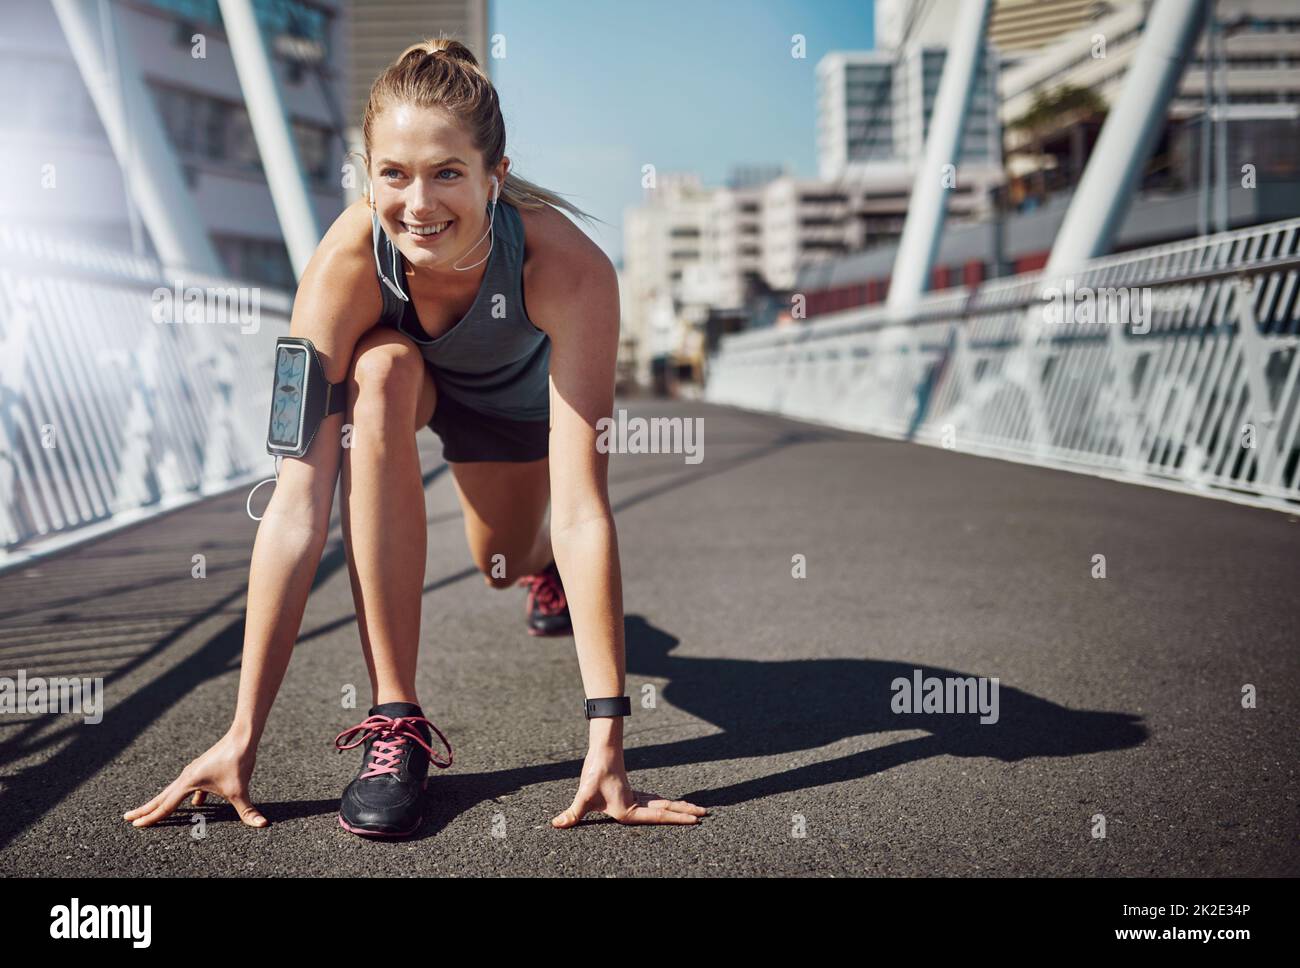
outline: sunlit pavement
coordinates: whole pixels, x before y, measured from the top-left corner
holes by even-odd
[[[490,590],[470,564],[455,494],[432,433],[422,432],[429,534],[419,680],[423,708],[454,745],[456,765],[431,777],[426,822],[408,841],[368,842],[338,827],[338,796],[360,766],[360,750],[334,753],[333,737],[363,718],[370,699],[337,517],[290,667],[260,749],[252,797],[272,825],[250,830],[217,798],[143,831],[121,820],[225,732],[235,702],[254,523],[244,515],[244,490],[155,520],[0,578],[0,675],[105,677],[105,714],[97,726],[72,715],[0,715],[0,873],[35,875],[542,875],[892,874],[897,875],[1294,875],[1300,872],[1295,739],[1300,733],[1300,655],[1296,642],[1300,531],[1295,516],[682,401],[619,401],[633,415],[702,418],[703,461],[688,464],[683,454],[615,454],[610,465],[624,580],[628,681],[627,764],[635,787],[707,806],[712,814],[696,827],[623,827],[598,814],[570,831],[548,826],[573,797],[587,741],[574,641],[527,635],[522,589]],[[981,724],[979,713],[894,713],[895,681],[932,677],[998,677],[997,721]],[[206,578],[193,578],[193,555],[206,556]]]

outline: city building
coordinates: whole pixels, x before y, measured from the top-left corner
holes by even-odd
[[[818,63],[818,168],[821,179],[853,181],[866,185],[878,177],[889,183],[913,176],[924,155],[924,147],[946,58],[946,47],[916,44],[906,49],[827,53]],[[986,47],[976,88],[972,93],[960,154],[958,178],[987,190],[1001,181],[1001,135],[995,79],[999,73],[996,50]]]
[[[875,44],[878,49],[897,50],[910,46],[945,46],[964,0],[874,0],[874,26]]]
[[[977,285],[991,278],[1043,269],[1072,197],[1062,192],[1031,211],[1007,213],[999,217],[950,225],[942,236],[928,288],[932,290]],[[807,318],[885,301],[897,254],[897,245],[890,244],[803,266],[792,289],[805,296]],[[1178,193],[1149,193],[1135,197],[1114,241],[1113,251],[1120,252],[1181,240],[1196,235],[1200,196],[1198,190]],[[1228,223],[1234,228],[1300,216],[1300,194],[1292,184],[1264,184],[1250,190],[1235,183],[1227,192]],[[778,322],[773,312],[755,312],[748,321],[753,328]],[[781,307],[788,312],[788,298]]]
[[[916,4],[882,0],[875,6],[877,50],[827,53],[817,64],[818,104],[818,175],[844,195],[846,224],[842,237],[850,249],[865,248],[894,241],[901,234],[912,186],[922,160],[947,54],[947,42],[958,12],[959,0],[925,0]],[[1003,183],[1002,140],[996,80],[1001,69],[997,49],[986,45],[969,107],[948,201],[950,217],[959,219],[984,215],[991,209],[993,192]]]
[[[921,160],[946,56],[946,33],[951,29],[958,0],[932,0],[915,8],[883,0],[877,7],[877,35],[890,49],[828,53],[816,66],[819,178],[802,178],[774,165],[735,169],[725,188],[704,189],[694,175],[671,178],[646,193],[645,204],[626,213],[624,222],[628,298],[624,305],[625,321],[644,350],[637,376],[661,390],[675,376],[698,380],[706,354],[722,333],[743,327],[759,308],[784,298],[808,267],[898,239],[903,227],[910,195]],[[950,215],[958,220],[988,213],[992,193],[1003,180],[996,83],[999,59],[991,47],[985,51],[948,202]]]
[[[1114,243],[1115,252],[1178,240],[1220,228],[1234,228],[1300,216],[1300,12],[1290,0],[1217,0],[1223,52],[1217,55],[1202,35],[1168,111],[1168,121]],[[1032,5],[1002,0],[995,9],[991,35],[1018,46],[1019,60],[1000,72],[1001,119],[1009,180],[1002,203],[978,220],[950,221],[940,244],[929,289],[976,284],[990,277],[1042,269],[1094,144],[1140,41],[1150,3],[1130,0],[1087,5],[1087,11],[1041,2]],[[803,265],[792,288],[806,296],[808,317],[885,301],[897,250],[891,243]],[[1212,143],[1222,133],[1226,177],[1217,185],[1213,152],[1203,140],[1208,116]],[[1221,227],[1210,220],[1211,197],[1220,195]],[[756,311],[752,323],[773,325],[776,314]],[[1066,29],[1070,16],[1084,19],[1074,30]]]
[[[690,326],[678,313],[683,275],[689,267],[699,264],[703,258],[713,194],[694,173],[657,172],[654,183],[644,188],[642,205],[625,209],[623,222],[625,291],[621,292],[622,326],[638,347],[637,382],[646,385],[663,381],[655,375],[671,365],[672,357],[685,351],[690,339]]]
[[[1004,66],[1021,61],[1025,57],[1050,47],[1063,36],[1075,32],[1121,7],[1139,4],[1140,0],[1037,0],[995,0],[988,29],[988,39],[1000,51]]]
[[[1218,0],[1214,7],[1222,28],[1223,52],[1215,55],[1203,33],[1187,66],[1144,181],[1145,188],[1180,192],[1202,184],[1203,120],[1208,117],[1225,136],[1229,171],[1240,173],[1243,165],[1253,164],[1258,180],[1300,182],[1300,10],[1292,0]],[[1144,2],[1116,4],[1109,14],[1059,39],[1056,43],[1001,74],[1001,107],[1012,201],[1068,189],[1077,181],[1106,114],[1120,92],[1127,67],[1138,47],[1148,7]]]

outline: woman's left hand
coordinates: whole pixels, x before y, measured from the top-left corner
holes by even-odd
[[[654,794],[635,791],[630,786],[623,763],[621,748],[612,750],[592,747],[586,755],[578,792],[570,807],[551,821],[553,827],[562,829],[574,826],[589,812],[602,812],[622,824],[696,824],[699,818],[709,814],[706,809],[684,801],[663,799]]]

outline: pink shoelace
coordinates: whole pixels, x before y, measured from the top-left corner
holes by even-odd
[[[527,584],[529,588],[528,608],[531,612],[535,601],[544,615],[554,615],[563,612],[567,607],[567,601],[556,565],[552,564],[540,574],[521,579],[521,583]]]
[[[433,765],[444,769],[452,765],[452,750],[448,741],[433,723],[423,717],[405,717],[391,718],[376,714],[336,736],[335,745],[339,752],[356,747],[374,735],[378,737],[371,748],[371,761],[367,771],[359,777],[365,779],[386,774],[396,774],[399,770],[399,760],[408,739],[412,739],[428,752]],[[423,739],[414,724],[424,722],[439,738],[448,752],[445,763]],[[344,738],[359,734],[352,742],[342,744]]]

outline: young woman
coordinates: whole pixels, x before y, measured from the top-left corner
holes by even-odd
[[[694,824],[707,810],[632,790],[623,764],[624,653],[621,581],[616,534],[607,492],[607,456],[596,448],[596,422],[612,413],[619,316],[616,276],[606,256],[556,208],[584,215],[569,203],[511,173],[497,93],[468,48],[440,37],[409,47],[373,84],[362,127],[371,192],[335,220],[298,285],[289,332],[314,344],[329,383],[348,382],[347,412],[325,417],[305,457],[285,459],[255,540],[250,569],[246,632],[236,712],[228,732],[155,797],[123,817],[147,827],[170,815],[191,792],[196,806],[211,792],[227,799],[250,827],[267,825],[248,797],[258,742],[289,660],[327,534],[337,474],[342,470],[341,519],[361,639],[375,701],[368,717],[335,738],[340,750],[364,744],[362,768],[341,797],[340,824],[358,835],[399,836],[418,830],[427,768],[452,764],[431,746],[435,728],[417,703],[415,680],[426,550],[425,506],[415,433],[427,424],[439,435],[464,515],[471,556],[491,588],[529,584],[529,632],[575,635],[589,721],[589,746],[575,798],[551,824],[571,828],[589,811],[602,811],[620,822]]]

